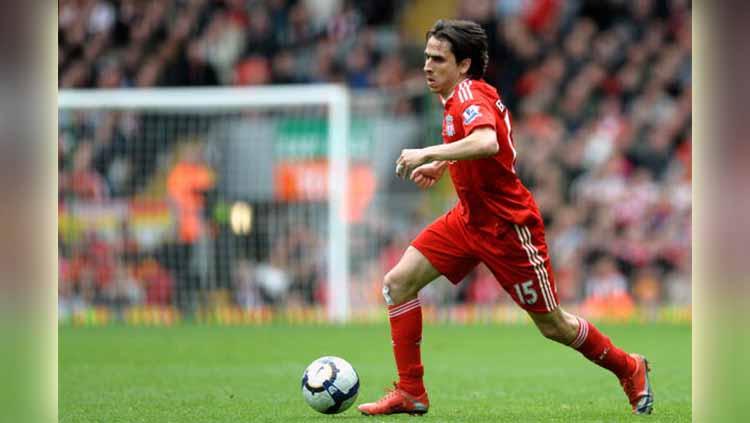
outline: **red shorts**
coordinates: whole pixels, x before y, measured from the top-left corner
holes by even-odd
[[[448,278],[452,283],[457,284],[480,262],[484,263],[500,284],[519,306],[531,312],[547,312],[555,309],[558,305],[558,297],[544,235],[544,227],[541,222],[532,226],[522,226],[502,221],[498,222],[497,230],[490,233],[466,226],[455,211],[451,210],[433,222],[420,233],[411,245],[421,252],[439,272]]]

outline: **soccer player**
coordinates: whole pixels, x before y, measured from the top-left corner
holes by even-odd
[[[439,95],[444,107],[443,144],[419,149],[403,149],[396,163],[398,177],[408,178],[421,188],[432,187],[448,168],[459,200],[456,206],[424,229],[409,246],[395,267],[384,276],[383,295],[388,307],[393,348],[399,379],[392,390],[377,402],[361,404],[358,408],[365,415],[382,415],[399,413],[422,414],[428,412],[429,402],[424,384],[420,348],[422,329],[422,315],[418,292],[441,274],[457,285],[479,262],[484,263],[517,304],[527,312],[544,337],[578,350],[586,358],[617,375],[635,414],[649,414],[653,406],[653,394],[648,377],[648,361],[640,355],[627,353],[616,346],[590,322],[566,312],[560,307],[539,210],[530,193],[522,184],[515,172],[516,152],[514,148],[510,115],[495,89],[482,80],[488,60],[487,37],[482,28],[474,22],[455,20],[439,20],[426,35],[424,72],[429,89]]]

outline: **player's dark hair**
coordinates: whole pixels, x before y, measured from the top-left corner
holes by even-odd
[[[432,28],[426,34],[426,40],[432,37],[449,42],[451,50],[455,57],[457,64],[467,58],[471,58],[471,64],[466,76],[472,79],[479,79],[483,77],[485,73],[489,59],[488,54],[488,45],[487,36],[483,28],[478,24],[474,22],[465,20],[445,20],[441,19],[436,22]]]

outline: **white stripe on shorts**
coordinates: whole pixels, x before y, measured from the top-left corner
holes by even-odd
[[[537,276],[540,285],[541,287],[542,281],[542,275],[539,269],[539,263],[534,260],[533,256],[529,247],[528,246],[524,236],[519,226],[513,225],[521,242],[522,247],[527,254],[529,260],[533,266],[533,269]],[[545,303],[545,307],[549,310],[549,301],[544,290],[542,290],[542,296]]]
[[[540,267],[542,273],[544,277],[544,282],[542,286],[543,289],[546,289],[548,295],[553,309],[557,306],[555,298],[552,291],[548,273],[543,261],[540,256],[538,250],[531,241],[531,234],[527,226],[522,227],[527,235],[528,243],[535,255],[541,262]]]
[[[554,297],[552,294],[547,272],[544,264],[544,260],[540,257],[539,252],[533,245],[531,241],[531,235],[527,228],[514,225],[514,227],[524,249],[527,254],[537,276],[544,301],[546,309],[550,311],[554,309],[556,305]]]

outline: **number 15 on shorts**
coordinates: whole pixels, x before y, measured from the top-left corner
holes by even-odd
[[[521,304],[535,304],[538,298],[537,293],[533,287],[533,280],[529,280],[524,282],[513,285],[518,299]]]

